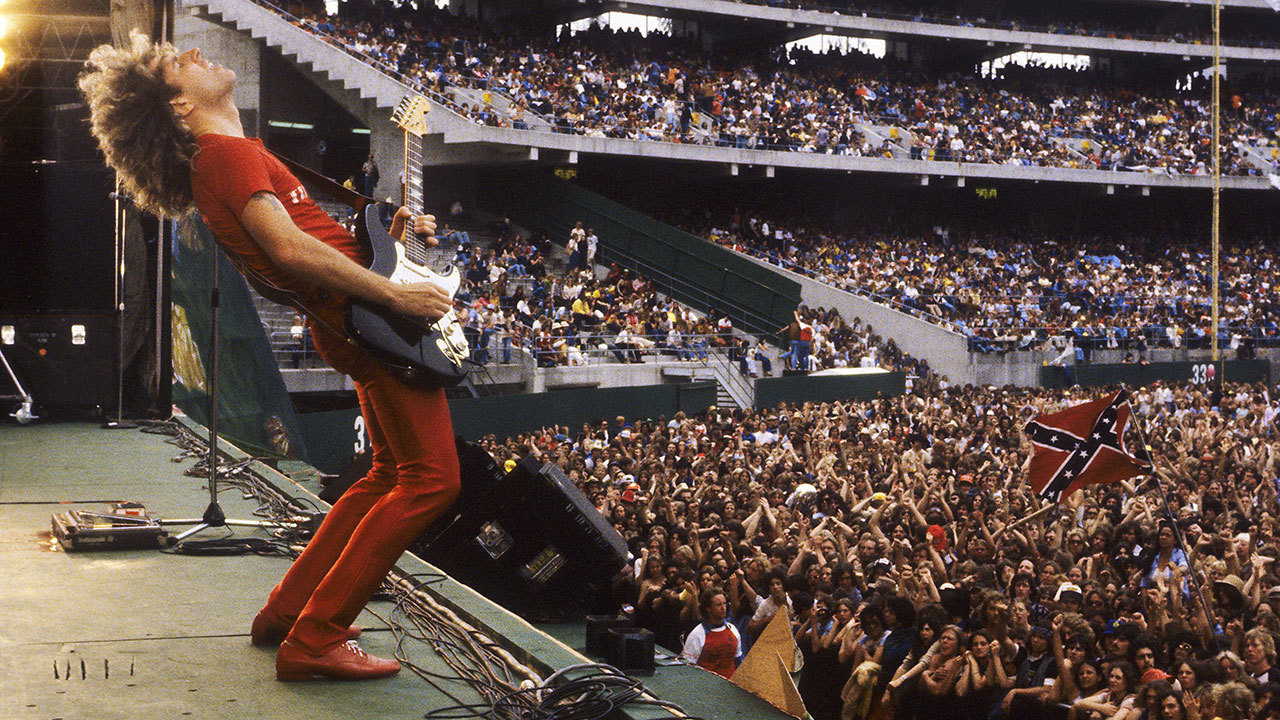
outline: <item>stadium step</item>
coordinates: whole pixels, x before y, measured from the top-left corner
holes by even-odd
[[[739,408],[737,402],[722,384],[717,383],[717,407],[724,408]]]
[[[740,376],[732,364],[722,356],[713,354],[706,365],[680,365],[663,368],[662,374],[666,378],[678,378],[693,382],[712,382],[716,383],[717,406],[723,408],[751,408],[754,403],[754,388],[750,381]]]

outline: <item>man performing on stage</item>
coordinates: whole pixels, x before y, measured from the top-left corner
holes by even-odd
[[[136,33],[129,48],[100,47],[92,53],[79,84],[90,105],[93,134],[124,186],[146,210],[176,218],[195,207],[233,263],[251,280],[287,295],[306,314],[315,346],[327,363],[353,378],[373,449],[373,467],[333,507],[309,545],[272,592],[250,628],[253,644],[281,644],[275,661],[278,680],[302,680],[320,676],[344,679],[372,679],[396,674],[398,662],[366,655],[353,640],[360,632],[351,625],[402,552],[458,496],[459,470],[444,390],[408,386],[340,333],[346,297],[360,298],[413,317],[438,319],[452,308],[449,295],[430,283],[397,284],[366,269],[359,242],[310,200],[303,186],[257,139],[245,138],[233,97],[235,73],[203,58],[198,49],[179,54],[168,44],[152,43]],[[412,217],[413,231],[429,236],[435,232],[434,216]],[[403,207],[395,216],[391,235],[401,239],[410,215]]]

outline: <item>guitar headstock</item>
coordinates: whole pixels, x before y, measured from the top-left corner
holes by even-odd
[[[430,110],[429,100],[420,95],[407,95],[402,99],[393,112],[391,119],[399,126],[402,131],[418,136],[425,135],[428,131],[426,117]]]

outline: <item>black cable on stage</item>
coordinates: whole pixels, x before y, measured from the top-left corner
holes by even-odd
[[[553,687],[529,687],[511,691],[488,706],[491,717],[519,720],[601,720],[617,709],[632,704],[660,707],[689,720],[702,720],[694,716],[687,716],[675,703],[642,697],[645,689],[640,681],[626,676],[612,666],[588,664],[574,667],[573,671],[593,670],[592,674],[570,680]],[[440,707],[425,713],[423,717],[435,720],[458,720],[474,717],[487,706],[479,703],[461,703],[454,706]]]

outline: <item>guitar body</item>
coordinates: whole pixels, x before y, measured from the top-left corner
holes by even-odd
[[[356,343],[411,384],[450,388],[466,378],[469,348],[455,311],[451,309],[448,314],[434,322],[419,318],[410,318],[377,305],[353,299],[349,302],[346,317],[347,331]],[[452,297],[460,287],[461,275],[452,265],[446,274],[439,274],[406,258],[405,246],[391,237],[381,224],[377,204],[370,204],[361,211],[356,224],[356,235],[372,252],[371,271],[398,283],[433,282]]]

